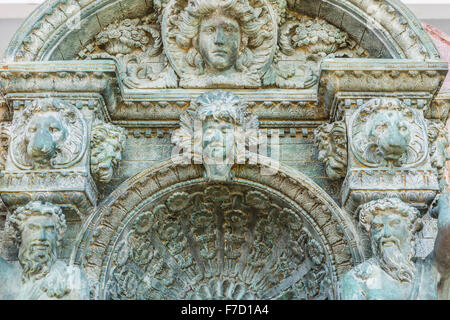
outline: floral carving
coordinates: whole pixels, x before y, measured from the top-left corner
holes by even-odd
[[[309,230],[307,225],[294,209],[281,207],[273,202],[265,192],[216,184],[200,189],[178,191],[169,196],[165,196],[164,204],[157,204],[152,210],[153,216],[149,210],[138,214],[124,231],[116,247],[106,286],[107,296],[116,299],[264,299],[290,296],[319,299],[327,298],[330,285],[329,276],[324,247]]]
[[[283,88],[309,88],[316,85],[320,63],[324,58],[353,57],[363,57],[368,55],[365,50],[357,46],[355,41],[350,38],[348,34],[342,31],[325,21],[319,18],[312,19],[312,18],[287,10],[282,17],[283,23],[280,27],[278,42],[278,47],[272,65],[263,78],[265,86],[275,86]]]
[[[123,83],[130,88],[168,88],[177,87],[178,81],[177,77],[163,53],[161,32],[156,13],[153,13],[143,18],[129,19],[114,22],[109,25],[97,35],[94,42],[85,47],[79,54],[80,59],[105,59],[109,58],[118,62],[121,73]]]
[[[79,110],[72,105],[56,98],[36,99],[21,112],[16,115],[13,120],[11,130],[11,158],[14,164],[21,169],[42,168],[66,168],[71,166],[81,159],[86,149],[87,133],[87,127],[83,117]]]
[[[251,292],[246,284],[238,283],[231,279],[212,279],[207,283],[199,285],[196,291],[189,296],[189,299],[196,300],[255,300],[255,293]]]

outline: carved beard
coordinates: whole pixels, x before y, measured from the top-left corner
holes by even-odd
[[[22,267],[22,281],[26,282],[30,280],[35,281],[43,278],[49,273],[51,268],[56,261],[57,257],[56,247],[49,244],[43,253],[42,248],[38,253],[36,249],[35,251],[35,246],[32,244],[25,248],[21,245],[19,252],[19,261]]]
[[[383,246],[381,241],[377,244],[371,243],[375,250],[374,252],[379,258],[379,263],[381,268],[390,276],[394,279],[401,282],[412,282],[415,275],[415,266],[411,260],[413,256],[413,250],[411,246],[409,252],[404,253],[400,250],[398,240],[394,239],[389,239],[394,241],[394,245],[388,246]]]

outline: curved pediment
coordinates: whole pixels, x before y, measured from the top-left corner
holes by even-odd
[[[125,88],[132,89],[183,88],[262,88],[305,89],[314,87],[318,81],[320,62],[326,58],[359,58],[436,59],[439,55],[432,42],[417,20],[406,7],[396,0],[382,1],[309,1],[229,0],[214,2],[195,0],[148,1],[138,0],[107,0],[85,1],[47,1],[36,10],[16,33],[6,53],[7,61],[32,61],[102,59],[116,60]],[[227,20],[229,16],[235,25],[235,40],[232,34],[224,34],[226,52],[216,53],[213,45],[204,28],[209,16],[217,11]],[[213,21],[220,21],[220,17],[214,17]]]

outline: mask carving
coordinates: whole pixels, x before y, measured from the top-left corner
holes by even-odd
[[[119,162],[122,158],[121,154],[125,146],[126,140],[126,134],[125,129],[108,123],[98,122],[94,124],[91,135],[91,172],[95,180],[104,183],[111,181],[114,173],[114,169],[118,166]]]
[[[195,161],[199,160],[204,163],[206,170],[206,176],[211,180],[229,180],[231,168],[234,163],[245,163],[246,151],[246,146],[252,143],[256,146],[256,130],[258,126],[258,119],[249,112],[246,105],[241,102],[239,98],[230,92],[214,91],[202,95],[194,101],[185,113],[181,117],[181,128],[175,131],[172,140],[189,160],[193,157]],[[253,128],[254,136],[250,134]]]
[[[180,77],[180,87],[256,87],[261,85],[261,75],[268,67],[276,45],[276,24],[268,5],[265,1],[241,0],[222,0],[218,1],[206,0],[190,0],[187,6],[179,1],[175,1],[172,6],[166,7],[166,16],[163,22],[163,29],[170,30],[168,39],[165,39],[168,56]]]
[[[345,177],[347,172],[347,136],[345,123],[344,120],[330,124],[325,124],[319,127],[315,131],[315,143],[319,150],[318,160],[325,162],[327,176],[331,179],[340,179]]]
[[[427,152],[427,146],[425,126],[423,121],[413,109],[407,106],[397,99],[387,99],[372,99],[364,105],[356,112],[351,121],[351,126],[349,134],[352,138],[351,148],[355,157],[363,164],[372,167],[399,167],[412,166],[424,160]]]
[[[19,116],[14,118],[12,125],[11,156],[15,165],[22,169],[41,168],[64,168],[69,167],[80,160],[84,153],[86,148],[87,129],[81,113],[73,106],[59,99],[35,99],[30,106],[26,108]]]

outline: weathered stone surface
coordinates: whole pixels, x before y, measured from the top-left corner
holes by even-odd
[[[20,28],[6,53],[6,63],[0,66],[0,196],[5,206],[0,206],[0,276],[1,298],[177,299],[323,299],[360,298],[363,290],[368,298],[447,298],[445,278],[438,294],[435,274],[448,274],[447,196],[442,195],[437,209],[433,209],[439,193],[447,187],[443,178],[448,146],[444,124],[448,119],[450,95],[439,91],[448,70],[425,31],[399,0],[337,0],[333,1],[291,0],[154,0],[47,0]],[[376,207],[371,225],[389,224],[384,220],[399,212],[427,213],[427,220],[438,218],[439,234],[433,261],[383,264],[380,252],[370,246],[377,234],[362,227],[368,208]],[[67,232],[61,235],[58,258],[48,273],[32,284],[19,283],[23,248],[15,243],[12,222],[17,213],[33,206],[33,213],[56,212],[52,217],[67,221]],[[381,297],[357,287],[365,281],[351,282],[346,275],[366,275],[371,269],[383,275]],[[401,223],[391,229],[394,247],[413,232]],[[418,258],[430,250],[431,232],[426,231],[417,238]],[[394,258],[412,258],[412,242],[400,247]],[[35,266],[45,271],[46,264],[42,259]],[[49,286],[48,276],[61,286]],[[422,281],[410,291],[414,278]],[[80,283],[79,288],[70,288],[70,283]]]

